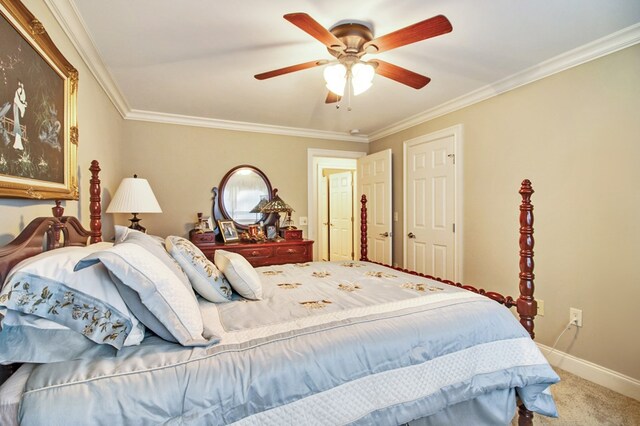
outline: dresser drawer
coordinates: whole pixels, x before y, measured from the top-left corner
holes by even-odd
[[[273,254],[273,249],[270,247],[255,247],[251,248],[247,248],[228,250],[239,254],[249,260],[254,259],[271,257]]]
[[[296,245],[294,246],[276,247],[274,257],[278,258],[281,263],[287,263],[304,262],[308,261],[310,256],[308,256],[309,250],[308,246],[302,245]]]

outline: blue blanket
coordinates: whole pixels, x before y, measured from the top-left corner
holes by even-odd
[[[507,423],[514,414],[514,391],[532,411],[555,417],[556,409],[547,387],[559,380],[525,330],[506,308],[484,297],[454,287],[368,263],[350,262],[321,263],[257,268],[263,282],[264,301],[235,300],[221,305],[199,301],[205,325],[222,337],[219,343],[205,348],[186,348],[150,336],[140,346],[123,348],[116,357],[82,360],[38,366],[30,375],[20,408],[20,421],[24,424],[252,424],[259,425],[306,424],[401,424],[473,401],[489,398],[493,412],[486,417]]]

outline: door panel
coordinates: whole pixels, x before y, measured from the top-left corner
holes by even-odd
[[[358,159],[358,200],[363,193],[367,198],[367,221],[368,229],[367,240],[368,256],[369,260],[392,265],[392,175],[391,150],[389,149]]]
[[[322,176],[322,179],[318,196],[318,207],[321,227],[320,228],[320,241],[318,242],[319,248],[320,260],[325,261],[329,261],[329,215],[328,186],[329,184],[327,176]]]
[[[435,276],[453,280],[455,276],[455,240],[453,230],[455,215],[455,183],[454,162],[452,156],[454,149],[454,140],[451,135],[434,141],[418,143],[407,146],[405,164],[407,164],[406,177],[406,233],[405,239],[406,267],[413,270]]]
[[[352,172],[344,172],[329,175],[330,200],[329,204],[330,228],[330,260],[334,261],[339,260],[353,260],[353,201]]]

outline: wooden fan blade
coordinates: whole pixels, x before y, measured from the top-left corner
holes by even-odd
[[[420,89],[429,83],[431,79],[430,78],[416,73],[401,67],[377,59],[368,62],[373,64],[377,64],[376,73],[383,76],[416,89]]]
[[[341,99],[342,98],[338,95],[330,91],[329,91],[326,98],[325,103],[327,104],[339,102]]]
[[[285,74],[307,69],[326,64],[329,61],[323,60],[316,60],[287,67],[270,71],[265,73],[257,74],[254,77],[259,80],[267,79]]]
[[[305,13],[292,13],[284,15],[284,18],[316,39],[329,48],[335,50],[343,50],[347,47],[343,43],[330,32],[307,14]]]
[[[377,53],[390,50],[395,48],[413,43],[444,34],[452,31],[452,26],[448,19],[443,15],[439,15],[409,26],[372,40],[364,45],[364,50],[368,53]]]

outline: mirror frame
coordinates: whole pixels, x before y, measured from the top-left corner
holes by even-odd
[[[234,174],[236,172],[243,169],[248,169],[254,172],[260,176],[266,184],[268,193],[268,201],[271,201],[273,194],[273,189],[267,176],[261,170],[254,166],[243,164],[230,169],[223,177],[218,188],[213,188],[214,196],[213,205],[214,203],[213,215],[216,220],[215,231],[218,235],[219,231],[217,224],[217,220],[232,220],[234,223],[237,229],[244,231],[248,230],[249,224],[246,225],[236,222],[229,214],[224,203],[224,193],[230,179]],[[261,219],[265,225],[270,224],[273,215],[267,214],[263,214]]]

